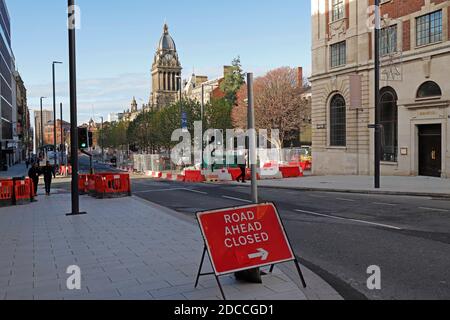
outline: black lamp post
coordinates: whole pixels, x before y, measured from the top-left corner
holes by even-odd
[[[57,131],[56,126],[56,102],[55,83],[55,64],[62,64],[62,62],[54,61],[53,61],[52,66],[52,70],[53,90],[53,106],[54,134],[53,145],[54,143],[54,164],[55,168],[57,166],[56,147],[56,135]]]
[[[43,121],[43,99],[45,99],[48,97],[40,97],[40,148],[42,148],[44,144],[44,138]]]

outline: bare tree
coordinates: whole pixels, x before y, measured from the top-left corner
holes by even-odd
[[[278,129],[280,133],[280,140],[284,141],[295,138],[299,131],[304,119],[310,117],[311,111],[306,100],[302,98],[302,94],[305,90],[303,83],[299,84],[297,70],[287,67],[283,67],[269,72],[264,76],[256,78],[254,82],[254,93],[256,124],[257,129]],[[236,106],[233,111],[232,117],[234,126],[240,128],[247,128],[247,89],[244,85],[237,94],[238,101]]]

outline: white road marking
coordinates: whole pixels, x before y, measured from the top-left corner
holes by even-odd
[[[158,189],[148,190],[138,191],[132,192],[135,194],[144,193],[161,192],[171,191],[175,191],[186,190],[183,188],[172,188],[168,189]]]
[[[203,195],[207,195],[208,193],[200,191],[190,189],[184,188],[182,189],[180,190],[182,190],[194,193],[202,194]]]
[[[309,194],[310,197],[317,198],[326,198],[326,196],[316,195]]]
[[[394,226],[376,223],[355,219],[346,218],[334,216],[322,214],[314,212],[302,210],[295,210],[295,211],[308,214],[322,217],[334,219],[341,220],[356,222],[365,224],[383,227],[396,230],[401,230],[403,229]]]
[[[343,198],[336,198],[336,200],[344,201],[351,202],[356,202],[356,200]]]
[[[378,205],[389,206],[397,206],[397,204],[386,203],[378,202],[373,202],[372,204]]]
[[[442,212],[449,212],[449,210],[443,209],[432,208],[424,207],[419,207],[419,209],[427,210],[431,211]]]
[[[252,201],[238,198],[226,196],[222,196],[222,197],[227,199],[234,200],[247,203],[253,203]]]

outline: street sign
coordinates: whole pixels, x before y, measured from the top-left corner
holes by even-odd
[[[182,130],[185,131],[186,131],[188,127],[188,123],[187,114],[186,112],[182,112]]]
[[[198,213],[197,217],[213,267],[215,275],[218,276],[265,266],[297,260],[292,250],[277,210],[273,203],[262,204]]]

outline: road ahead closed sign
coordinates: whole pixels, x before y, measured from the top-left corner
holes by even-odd
[[[218,276],[235,272],[295,260],[294,256],[276,208],[272,203],[255,205],[198,213],[197,217],[202,231],[215,273]]]

